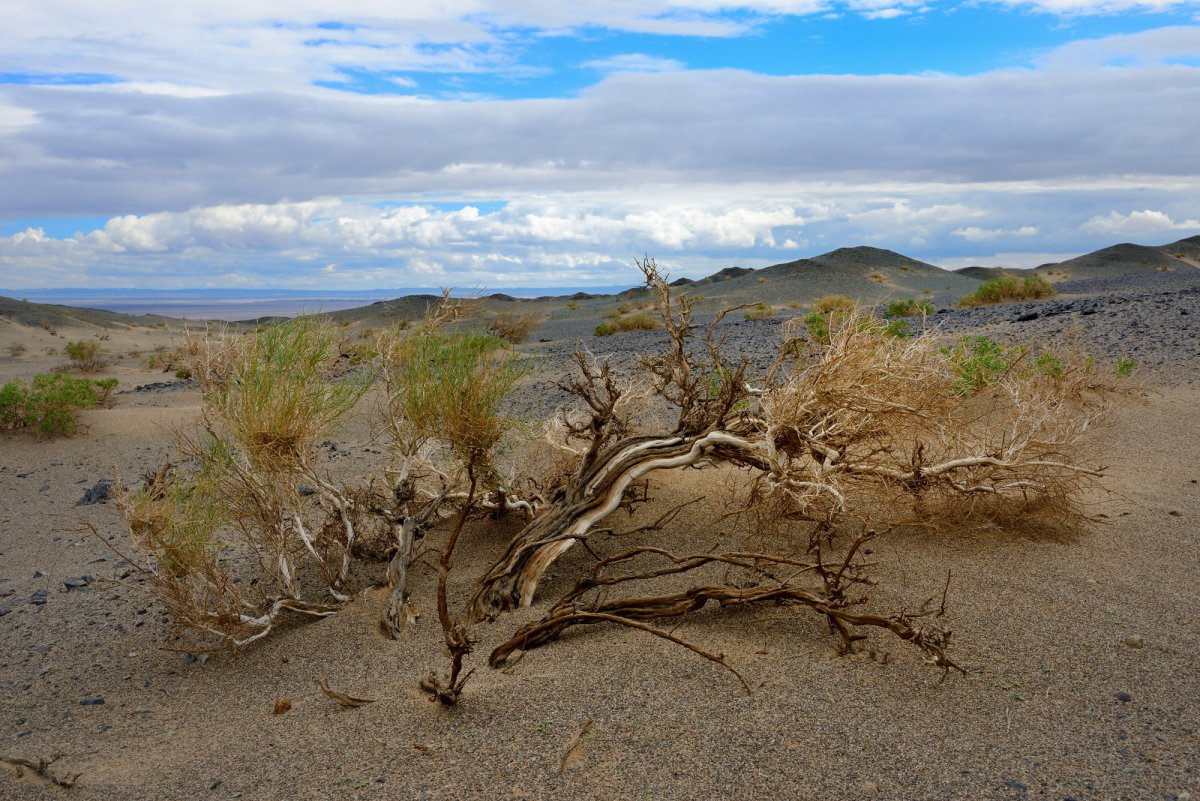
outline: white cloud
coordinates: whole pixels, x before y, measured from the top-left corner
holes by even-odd
[[[1193,4],[1195,0],[991,0],[998,5],[1021,8],[1031,8],[1038,11],[1063,16],[1075,16],[1113,14],[1128,11],[1163,11],[1179,7],[1186,7]]]
[[[1042,69],[1073,70],[1094,69],[1104,67],[1150,66],[1176,62],[1200,62],[1200,26],[1169,26],[1128,34],[1121,34],[1091,39],[1082,39],[1065,44],[1039,57],[1036,62]]]
[[[605,71],[620,72],[660,72],[680,70],[686,66],[681,62],[673,59],[656,57],[638,53],[621,54],[606,58],[584,62],[581,66]]]
[[[1141,210],[1124,214],[1114,211],[1102,216],[1094,216],[1083,225],[1084,230],[1090,233],[1108,236],[1135,236],[1182,231],[1192,231],[1200,233],[1200,219],[1190,219],[1177,222],[1164,212],[1155,210]]]
[[[1013,229],[987,229],[975,226],[961,228],[954,230],[953,234],[969,241],[991,241],[1002,238],[1019,237],[1026,237],[1036,235],[1040,230],[1035,226],[1026,225]]]

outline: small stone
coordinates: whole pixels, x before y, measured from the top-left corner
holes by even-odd
[[[84,493],[82,497],[75,503],[75,506],[91,505],[105,502],[110,499],[113,486],[113,482],[108,479],[101,479]]]
[[[27,603],[38,606],[44,606],[47,602],[48,590],[44,589],[40,589],[32,593],[27,600]]]
[[[1140,649],[1144,647],[1144,638],[1138,635],[1130,635],[1124,638],[1124,644],[1130,648],[1136,649]]]
[[[92,696],[88,695],[80,699],[80,705],[89,706],[96,706],[105,704],[104,698],[100,696]]]
[[[84,588],[94,581],[94,577],[89,575],[69,577],[63,582],[67,590]]]
[[[1115,696],[1121,703],[1128,703],[1132,701],[1132,695],[1127,692],[1121,691],[1115,692]]]
[[[1191,797],[1189,792],[1185,790],[1178,793],[1175,797],[1176,801],[1190,801]]]
[[[1176,510],[1171,510],[1169,513],[1170,517],[1171,516],[1179,517],[1183,515],[1180,511]]]
[[[1038,312],[1028,312],[1019,316],[1016,320],[1018,322],[1025,322],[1035,320],[1040,316]]]
[[[223,784],[223,780],[219,778],[213,780],[208,789],[212,790],[216,790]]]
[[[874,781],[867,781],[862,784],[862,792],[866,795],[877,795],[880,791],[879,783]]]

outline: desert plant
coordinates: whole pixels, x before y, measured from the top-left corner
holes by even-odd
[[[500,312],[490,320],[487,328],[488,332],[501,339],[512,344],[519,344],[525,341],[533,330],[541,323],[541,318],[533,313],[518,314],[511,312]]]
[[[872,282],[881,283],[886,283],[886,276],[881,273],[877,271],[867,274],[866,278]]]
[[[43,437],[72,436],[78,429],[78,411],[108,402],[118,379],[110,378],[94,381],[61,373],[36,375],[28,386],[19,381],[9,382],[0,387],[0,429],[35,428]]]
[[[573,311],[580,309],[580,304],[575,301],[571,301],[566,304],[567,308]]]
[[[596,326],[593,334],[598,337],[607,336],[618,333],[643,330],[653,330],[661,327],[660,322],[650,314],[638,312],[634,314],[618,318],[609,322],[604,322]]]
[[[1136,359],[1118,356],[1116,360],[1115,369],[1115,374],[1120,377],[1128,377],[1132,375],[1136,367],[1137,363]]]
[[[935,308],[928,300],[908,298],[889,301],[883,316],[890,318],[917,316],[926,316],[934,313]]]
[[[15,358],[24,354],[27,350],[27,346],[23,343],[18,342],[9,345],[7,349],[10,355]]]
[[[101,347],[99,341],[87,340],[68,342],[65,347],[65,352],[74,367],[84,372],[95,372],[107,364],[107,360],[101,355]]]
[[[743,316],[745,320],[768,319],[774,315],[774,309],[765,303],[759,302],[744,312]]]
[[[963,308],[1036,299],[1053,296],[1056,290],[1040,275],[1032,275],[1021,278],[1013,276],[1002,276],[986,281],[974,292],[960,299],[959,306]]]
[[[583,625],[619,625],[678,643],[736,673],[722,656],[686,640],[676,627],[684,615],[714,602],[721,608],[766,605],[807,609],[826,622],[848,651],[872,628],[896,636],[943,669],[954,668],[942,586],[930,594],[943,601],[887,611],[868,609],[868,542],[899,526],[956,527],[965,519],[1001,523],[1050,511],[1069,524],[1080,520],[1077,496],[1102,473],[1079,463],[1075,445],[1105,410],[1104,378],[1065,355],[1049,370],[1019,349],[967,338],[945,348],[932,335],[894,336],[893,325],[851,307],[816,313],[843,315],[820,342],[802,341],[786,328],[779,358],[760,375],[723,353],[721,311],[706,327],[693,324],[694,298],[677,296],[651,259],[639,262],[663,329],[666,346],[625,371],[580,349],[573,355],[577,374],[562,385],[576,400],[532,439],[516,436],[500,405],[524,370],[498,338],[443,328],[454,309],[444,306],[407,332],[389,329],[380,342],[379,374],[385,386],[373,422],[390,455],[385,469],[356,486],[338,486],[314,464],[314,441],[347,413],[364,388],[331,374],[324,332],[296,323],[238,341],[232,357],[201,373],[206,436],[186,449],[196,464],[192,472],[162,470],[124,504],[136,545],[151,556],[146,567],[177,625],[212,642],[242,644],[266,635],[281,612],[331,615],[348,596],[347,564],[357,544],[380,532],[390,595],[382,611],[383,629],[394,636],[412,617],[407,574],[424,563],[437,575],[436,604],[451,669],[428,676],[421,685],[445,705],[462,692],[474,626],[532,602],[545,573],[578,542],[587,547],[595,561],[539,618],[531,617],[489,655],[493,667]],[[651,474],[703,465],[744,469],[734,507],[755,531],[734,545],[673,553],[653,540],[680,507],[617,538],[605,537],[617,510],[636,508]],[[452,611],[447,585],[468,519],[520,514],[523,524],[477,582],[465,610]],[[236,582],[220,547],[243,548],[257,582]],[[302,479],[318,496],[305,502],[297,489]],[[314,601],[313,587],[333,597]]]
[[[821,314],[840,313],[847,313],[853,311],[856,307],[855,301],[847,295],[835,294],[822,296],[813,302],[813,309]]]

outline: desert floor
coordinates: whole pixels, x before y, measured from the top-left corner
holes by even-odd
[[[955,655],[971,675],[943,674],[897,640],[874,634],[861,655],[840,657],[824,624],[812,614],[775,609],[736,613],[709,611],[689,617],[678,633],[728,657],[755,689],[749,695],[731,674],[683,649],[633,631],[596,627],[575,631],[501,672],[486,667],[485,654],[546,602],[477,629],[476,671],[459,706],[448,711],[426,699],[416,682],[442,663],[439,629],[429,604],[406,640],[389,641],[377,629],[385,590],[369,587],[331,619],[291,626],[240,653],[202,660],[174,651],[161,605],[143,594],[106,542],[123,547],[121,523],[113,504],[74,505],[102,477],[133,479],[173,455],[172,432],[194,420],[200,404],[196,389],[121,394],[115,407],[84,412],[85,433],[45,442],[28,433],[0,433],[0,757],[35,761],[61,754],[48,770],[61,777],[79,774],[71,791],[48,786],[27,769],[0,765],[0,797],[107,799],[584,799],[836,799],[868,797],[903,799],[1182,799],[1200,796],[1200,412],[1200,355],[1189,364],[1145,376],[1147,391],[1119,407],[1108,427],[1092,435],[1093,461],[1110,466],[1105,491],[1088,498],[1098,524],[1076,535],[896,532],[877,543],[875,608],[919,604],[952,574],[948,610],[955,632]],[[706,548],[726,532],[719,521],[729,502],[720,470],[656,479],[642,519],[700,495],[661,537],[676,548]],[[511,532],[481,522],[468,530],[456,571],[460,596]],[[21,358],[0,357],[0,382],[63,363],[39,345]],[[132,356],[110,370],[126,388],[169,379]],[[557,564],[542,597],[565,587],[587,562],[578,548]],[[348,465],[373,463],[365,432],[350,430],[339,443]],[[344,692],[380,699],[359,709],[341,709],[317,688],[321,678]],[[148,350],[168,335],[135,332],[112,348]],[[433,577],[418,570],[414,598],[431,599]],[[82,575],[94,580],[72,590],[63,581]],[[280,696],[293,704],[285,715],[272,713]]]

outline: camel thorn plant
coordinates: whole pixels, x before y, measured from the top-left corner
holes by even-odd
[[[537,601],[546,571],[577,544],[593,562],[571,587],[493,649],[487,662],[496,668],[578,626],[621,626],[673,642],[745,679],[720,651],[689,640],[676,625],[700,608],[786,605],[820,616],[848,652],[871,630],[901,639],[942,670],[960,668],[950,653],[944,587],[929,596],[942,599],[891,612],[869,609],[866,544],[898,527],[957,528],[967,519],[1001,526],[1042,513],[1076,526],[1084,519],[1077,498],[1104,473],[1080,461],[1079,443],[1106,412],[1111,385],[1071,356],[1028,354],[976,339],[944,345],[932,331],[911,336],[840,297],[824,298],[816,311],[826,325],[818,338],[799,319],[785,323],[776,359],[761,374],[726,354],[727,309],[703,325],[694,320],[695,297],[677,294],[652,259],[639,260],[666,346],[625,370],[578,347],[573,357],[574,376],[559,384],[574,400],[535,436],[504,414],[504,402],[528,370],[501,339],[456,324],[469,309],[447,297],[420,323],[382,333],[373,369],[339,367],[335,336],[326,325],[305,317],[242,337],[203,337],[189,342],[203,399],[201,433],[182,442],[191,466],[165,467],[120,500],[135,546],[175,624],[208,647],[246,645],[272,632],[280,616],[319,617],[333,614],[351,597],[351,561],[373,558],[387,563],[376,575],[389,588],[379,624],[393,638],[414,622],[418,603],[434,605],[450,665],[420,681],[430,697],[448,706],[461,700],[480,626]],[[613,514],[644,504],[652,476],[702,466],[723,466],[738,474],[735,517],[756,533],[705,550],[668,548],[660,540],[683,505],[627,532],[610,551]],[[317,458],[317,445],[355,412],[372,382],[380,386],[370,421],[389,458],[380,474],[341,484]],[[458,609],[448,590],[468,523],[511,514],[521,519]],[[413,599],[408,576],[424,564],[437,578],[434,599]]]

